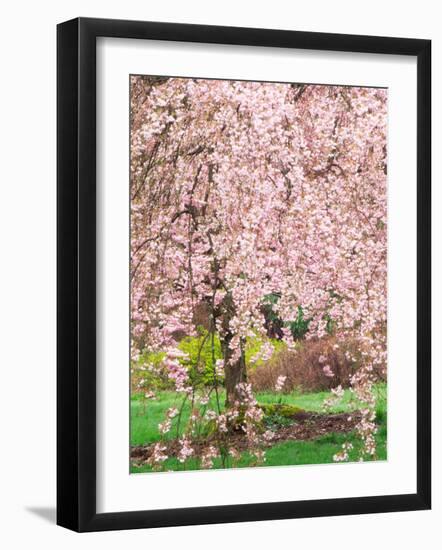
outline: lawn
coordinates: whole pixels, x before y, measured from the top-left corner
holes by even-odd
[[[357,460],[358,452],[362,443],[355,433],[340,434],[330,433],[317,439],[308,441],[286,441],[274,445],[266,450],[266,466],[272,466],[332,463],[335,454],[344,442],[351,442],[355,448],[350,453],[350,460]],[[156,400],[144,400],[138,394],[131,399],[131,445],[146,445],[157,441],[161,438],[158,429],[158,423],[163,421],[167,409],[171,407],[179,407],[183,399],[174,392],[161,392]],[[376,387],[377,401],[377,411],[378,432],[376,436],[377,444],[377,460],[387,460],[387,439],[386,388],[385,384],[380,384]],[[330,396],[329,392],[305,393],[294,393],[283,395],[282,402],[300,407],[306,411],[321,412],[324,399]],[[165,463],[166,469],[177,470],[190,470],[198,468],[197,461],[188,460],[184,466],[175,459],[170,459]],[[350,411],[353,406],[351,399],[352,395],[350,391],[346,390],[342,401],[330,410],[336,413]],[[168,436],[174,438],[180,435],[190,410],[190,406],[187,402],[183,408],[183,418],[179,426],[175,420],[171,431]],[[276,403],[280,399],[280,395],[269,393],[259,393],[255,395],[259,403]],[[252,457],[247,453],[243,453],[238,467],[246,467],[251,465]],[[136,473],[152,471],[149,465],[136,466],[131,464],[131,472]],[[215,460],[215,468],[221,466]],[[215,405],[214,399],[211,405]]]

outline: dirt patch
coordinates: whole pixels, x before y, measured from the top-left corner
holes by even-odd
[[[303,413],[297,416],[297,422],[291,425],[279,428],[275,433],[272,443],[290,440],[309,440],[316,439],[329,433],[346,433],[354,430],[361,417],[359,413],[348,413],[327,415],[312,413]]]
[[[303,412],[295,415],[293,419],[294,423],[290,425],[281,427],[274,432],[274,436],[268,446],[285,441],[302,440],[313,440],[330,433],[347,433],[353,431],[356,425],[360,420],[360,413],[326,414]],[[131,446],[131,458],[134,463],[140,464],[146,461],[151,455],[154,444],[142,446]],[[247,441],[244,435],[240,430],[228,435],[230,446],[234,447],[237,451],[241,452],[247,450]],[[217,443],[211,438],[206,438],[202,441],[193,441],[192,446],[197,457],[210,445]],[[180,446],[179,441],[175,439],[164,443],[168,454],[173,456],[178,453]]]

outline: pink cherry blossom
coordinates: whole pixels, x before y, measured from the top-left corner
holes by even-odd
[[[331,378],[334,377],[334,374],[330,366],[329,365],[325,365],[323,368],[324,375]]]
[[[282,340],[291,350],[297,346],[289,326],[297,317],[300,306],[309,321],[307,338],[321,338],[327,334],[327,319],[332,319],[337,342],[350,338],[359,342],[359,356],[346,358],[359,367],[351,383],[367,411],[358,428],[367,454],[374,455],[372,369],[386,366],[387,276],[387,90],[373,88],[131,76],[131,134],[130,138],[131,248],[130,274],[131,294],[131,354],[134,363],[146,349],[167,354],[162,364],[179,393],[192,395],[185,357],[177,346],[182,335],[196,335],[195,317],[202,304],[208,309],[209,333],[220,338],[223,356],[222,363],[214,364],[216,385],[223,370],[228,407],[244,399],[248,405],[249,425],[244,427],[251,439],[258,437],[253,426],[260,411],[247,388],[246,344],[251,335],[266,337],[262,308],[264,298],[271,293],[280,297],[274,309],[283,323]],[[265,344],[254,360],[269,360],[273,352],[272,344]],[[331,378],[334,372],[325,364],[323,373]],[[318,363],[322,366],[328,358],[321,356]],[[332,399],[342,397],[337,389]]]
[[[287,378],[287,376],[281,375],[279,376],[278,377],[275,386],[275,390],[276,392],[280,392],[283,388]]]

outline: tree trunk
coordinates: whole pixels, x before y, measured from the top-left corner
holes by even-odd
[[[242,350],[240,357],[235,361],[231,363],[232,350],[230,350],[229,345],[231,338],[226,338],[221,341],[223,352],[225,367],[224,366],[225,374],[226,404],[226,407],[230,407],[234,405],[235,401],[240,401],[240,396],[237,389],[237,385],[247,381],[246,372],[245,354]]]
[[[230,344],[233,338],[233,335],[230,329],[230,321],[234,315],[234,307],[232,297],[229,292],[223,300],[222,309],[222,329],[221,344],[224,362],[226,398],[226,407],[230,407],[234,405],[235,401],[240,401],[240,396],[237,387],[238,383],[243,383],[247,381],[245,356],[243,343],[241,343],[241,352],[239,358],[232,362],[232,357],[235,351],[230,348]]]

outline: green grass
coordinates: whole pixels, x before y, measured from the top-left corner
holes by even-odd
[[[331,396],[330,392],[323,391],[325,392],[309,393],[300,393],[296,392],[289,394],[282,395],[282,402],[285,403],[297,406],[307,411],[320,412],[323,410],[323,406],[324,400]],[[341,402],[329,410],[336,413],[348,411],[352,393],[346,389]],[[259,403],[273,403],[277,402],[281,395],[272,393],[257,393],[256,397]]]
[[[183,402],[183,396],[171,391],[157,392],[157,399],[153,400],[144,400],[138,396],[131,399],[131,445],[146,445],[157,441],[161,438],[158,429],[158,424],[164,420],[167,409],[174,407],[180,409]],[[186,401],[183,408],[181,423],[179,428],[177,418],[173,420],[171,431],[167,435],[169,439],[176,438],[182,434],[182,428],[186,425],[190,412],[190,402]],[[215,408],[216,403],[216,399],[213,394],[209,403],[206,407]],[[223,404],[225,399],[224,394],[220,394],[220,403]]]
[[[350,461],[356,461],[361,444],[360,438],[353,434],[338,434],[332,433],[312,441],[288,441],[277,444],[266,450],[266,459],[265,466],[321,464],[332,463],[334,454],[339,450],[344,442],[351,442],[355,448],[350,452]],[[381,425],[376,437],[377,443],[377,460],[386,460],[387,456],[386,443],[386,427]],[[168,459],[164,464],[166,470],[180,471],[200,469],[196,460],[188,461],[185,466],[174,459]],[[247,453],[243,453],[240,461],[235,467],[250,467],[253,463],[253,458]],[[152,471],[150,466],[146,465],[139,466],[131,465],[131,473],[140,473]],[[218,460],[214,462],[214,468],[222,468],[221,462]]]
[[[266,466],[288,465],[321,464],[333,462],[333,456],[341,447],[342,443],[347,441],[352,443],[354,447],[350,454],[350,460],[357,460],[358,452],[362,443],[355,434],[339,434],[331,433],[312,441],[288,441],[274,445],[266,451]],[[150,400],[145,402],[137,396],[131,399],[131,445],[145,445],[159,440],[158,423],[164,421],[165,411],[171,407],[179,408],[182,402],[182,397],[173,392],[162,392],[154,402]],[[379,427],[376,437],[377,441],[377,460],[386,460],[387,427],[386,423],[387,417],[386,388],[385,384],[381,384],[376,387],[377,399],[377,420]],[[324,399],[330,396],[329,392],[307,393],[309,394],[294,393],[282,396],[282,401],[302,408],[308,411],[321,412]],[[175,459],[170,459],[164,463],[167,470],[191,470],[198,469],[198,461],[188,461],[184,466]],[[345,412],[351,409],[351,393],[346,389],[342,402],[332,408],[332,412]],[[269,393],[258,393],[256,397],[260,403],[275,403],[280,399],[280,395]],[[246,467],[252,464],[253,458],[247,453],[243,453],[238,467]],[[189,414],[190,406],[187,402],[183,409],[183,418],[181,422],[181,426],[185,425]],[[146,465],[138,467],[132,465],[131,471],[135,473],[151,471],[150,467]],[[180,434],[175,418],[172,429],[168,436],[173,438]],[[209,406],[215,408],[215,400],[213,396]],[[222,467],[219,461],[215,462],[215,467]],[[224,403],[224,395],[220,395],[220,401]]]

